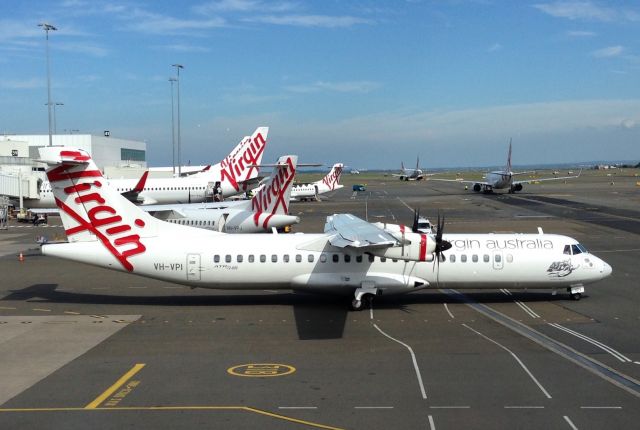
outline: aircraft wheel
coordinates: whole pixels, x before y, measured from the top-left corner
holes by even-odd
[[[582,294],[580,293],[573,293],[572,295],[571,293],[571,298],[575,301],[579,301],[581,298]]]
[[[360,311],[364,309],[363,302],[360,300],[354,299],[351,303],[351,309],[355,311]]]

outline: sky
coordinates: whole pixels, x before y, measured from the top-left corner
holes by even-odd
[[[182,159],[196,165],[217,162],[257,126],[270,126],[269,141],[264,160],[270,162],[285,154],[298,154],[302,163],[344,163],[353,168],[398,169],[401,161],[428,169],[461,166],[504,166],[509,140],[513,141],[513,165],[640,159],[640,4],[626,1],[358,0],[217,0],[213,1],[119,0],[1,0],[0,5],[0,134],[46,134],[48,130],[45,32],[37,24],[47,22],[58,28],[49,34],[52,102],[63,103],[56,108],[57,131],[99,134],[108,129],[113,137],[147,141],[147,162],[153,166],[171,166],[171,77],[177,76],[173,64],[181,64],[180,91]]]

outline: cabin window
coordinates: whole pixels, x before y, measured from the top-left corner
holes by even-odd
[[[375,261],[375,256],[374,256],[370,254],[368,256],[368,260],[371,264],[372,263]]]
[[[452,254],[450,257],[450,262],[455,263],[456,259],[456,255]]]
[[[483,261],[486,263],[490,261],[490,256],[488,254],[484,254],[483,257]]]
[[[214,255],[214,263],[219,263],[220,261],[220,255]]]
[[[289,256],[290,255],[286,254],[284,255],[283,256],[283,262],[288,263],[289,261]]]
[[[479,262],[478,261],[478,256],[477,254],[473,254],[472,257],[472,261],[475,263]]]
[[[337,254],[333,254],[332,257],[333,262],[335,263],[339,262],[339,255]]]
[[[513,255],[511,254],[507,254],[506,259],[508,263],[512,263],[513,261]]]
[[[313,254],[309,254],[308,257],[308,262],[313,263],[314,261],[314,256]]]
[[[356,255],[356,262],[361,263],[362,263],[363,259],[363,256],[362,255],[358,255],[357,257]]]
[[[297,254],[296,257],[296,262],[300,263],[302,260],[302,256],[301,254]]]
[[[351,260],[351,256],[347,254],[346,255],[345,253],[344,258],[345,263],[349,263]]]
[[[502,260],[502,258],[500,254],[495,254],[494,256],[494,260],[496,263],[500,263]]]
[[[243,261],[243,255],[237,255],[237,261],[238,263],[242,263]]]
[[[250,263],[254,263],[255,259],[254,254],[253,256],[252,254],[248,256],[248,262]]]
[[[226,255],[225,257],[225,261],[226,263],[230,263],[232,260],[232,256],[230,255]]]
[[[326,254],[325,255],[324,253],[320,255],[320,261],[321,263],[325,263],[327,259]]]
[[[261,256],[260,254],[260,261],[261,263],[265,263],[266,261],[266,255],[262,254]]]
[[[274,263],[276,263],[278,260],[277,255],[273,254],[271,257],[271,261]]]

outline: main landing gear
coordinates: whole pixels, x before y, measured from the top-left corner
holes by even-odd
[[[354,297],[351,304],[351,309],[355,311],[361,311],[366,307],[370,305],[374,297],[382,294],[382,291],[374,287],[360,287],[355,290]]]

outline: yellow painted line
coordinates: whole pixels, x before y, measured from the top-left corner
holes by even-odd
[[[64,311],[65,314],[76,315],[80,315],[80,313],[79,312],[69,311]]]
[[[14,310],[18,308],[13,307],[0,307],[0,309],[5,310]]]
[[[126,373],[119,379],[110,387],[99,396],[90,403],[84,407],[87,409],[95,409],[132,377],[146,365],[143,363],[138,363],[131,369]]]
[[[34,311],[51,312],[51,310],[50,309],[36,308],[31,309]]]
[[[0,408],[0,413],[19,412],[58,412],[85,411],[89,410],[94,411],[153,411],[160,410],[173,411],[206,410],[229,411],[244,411],[304,425],[310,427],[328,430],[345,430],[341,428],[290,417],[251,407],[245,406],[152,406],[148,407],[110,407],[80,408],[76,407],[44,408],[8,408],[4,409]]]

